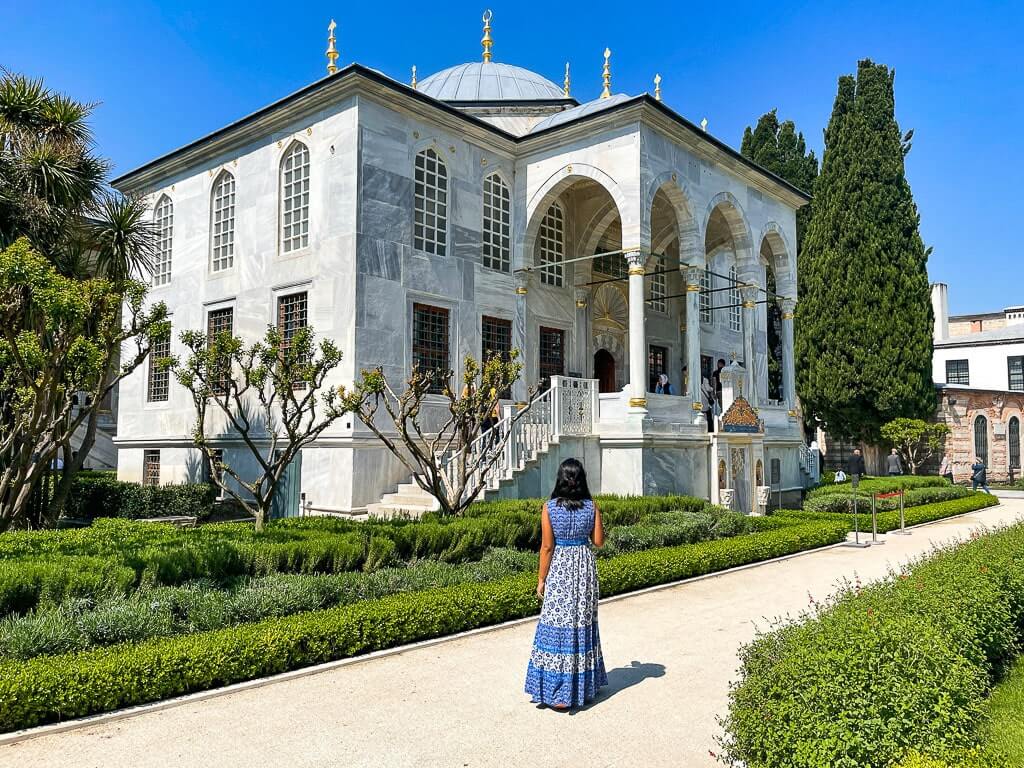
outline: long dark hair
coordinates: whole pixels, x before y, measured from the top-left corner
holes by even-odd
[[[568,510],[575,510],[583,507],[583,502],[592,498],[587,482],[586,472],[581,462],[574,458],[568,458],[561,463],[558,469],[554,488],[550,497]]]

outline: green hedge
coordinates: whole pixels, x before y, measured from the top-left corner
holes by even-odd
[[[910,489],[949,486],[948,481],[944,478],[937,476],[902,475],[893,477],[863,477],[858,484],[858,490],[865,493],[889,493],[902,489]],[[812,489],[807,494],[808,498],[837,493],[850,494],[852,487],[850,480],[842,483],[823,483]]]
[[[8,731],[198,691],[535,614],[538,609],[533,574],[490,582],[467,584],[404,594],[209,632],[151,640],[76,653],[0,664],[0,730]],[[835,522],[814,521],[716,541],[626,554],[598,563],[603,595],[611,595],[833,543],[845,538],[846,526]]]
[[[870,511],[872,491],[858,488],[856,492],[849,488],[846,493],[835,493],[821,494],[807,499],[804,505],[804,510],[832,512],[838,513],[851,511],[852,497],[857,496],[859,512]],[[970,496],[973,491],[963,486],[943,485],[945,486],[928,486],[907,490],[904,494],[904,506],[916,506]],[[876,508],[880,511],[889,511],[899,509],[899,496],[884,495],[876,499]]]
[[[906,526],[918,525],[979,510],[1000,504],[999,499],[992,495],[979,492],[969,492],[967,496],[946,501],[905,508],[904,517]],[[779,510],[766,519],[776,517],[786,520],[844,520],[849,530],[853,531],[853,516],[845,512],[839,513],[822,512],[806,510]],[[879,533],[887,532],[900,528],[899,511],[888,511],[876,514]],[[871,527],[870,506],[859,515],[860,531],[869,531]]]
[[[85,557],[67,557],[55,562],[44,559],[29,558],[6,561],[0,560],[0,616],[23,613],[42,605],[55,605],[69,598],[119,594],[125,594],[136,583],[136,573],[130,568],[105,558]]]
[[[849,589],[836,600],[805,615],[800,623],[783,626],[761,636],[741,652],[740,681],[731,690],[726,742],[729,760],[754,768],[830,766],[837,768],[887,767],[907,758],[912,766],[911,751],[942,758],[967,754],[977,746],[984,721],[984,696],[1019,653],[1024,636],[1024,526],[1019,525],[942,551],[928,560],[904,569],[888,580],[865,589]]]
[[[116,517],[133,519],[174,516],[195,516],[201,520],[210,517],[216,495],[216,489],[212,484],[205,483],[152,486],[120,481],[108,473],[81,473],[76,477],[66,505],[65,516],[70,518],[91,519],[101,517]]]

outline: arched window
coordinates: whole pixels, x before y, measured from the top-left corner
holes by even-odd
[[[666,262],[664,256],[658,256],[655,261],[655,269],[650,281],[651,309],[660,312],[667,312],[666,298],[666,278],[665,269]]]
[[[296,141],[290,147],[282,158],[280,180],[281,218],[281,252],[288,253],[307,247],[309,243],[309,217],[310,157],[308,148],[300,142]]]
[[[448,178],[445,164],[434,150],[429,148],[417,154],[415,161],[415,198],[414,247],[418,250],[441,256],[446,255],[448,191]]]
[[[541,283],[558,287],[563,286],[564,236],[564,213],[560,205],[556,202],[550,206],[541,223],[538,238],[539,264],[544,265],[540,273]]]
[[[741,332],[741,296],[739,288],[738,273],[736,266],[734,265],[729,267],[728,278],[728,318],[729,330],[733,332]]]
[[[154,208],[154,225],[156,237],[152,277],[152,284],[155,286],[169,283],[171,277],[173,234],[173,204],[168,196],[162,195]]]
[[[485,177],[483,188],[482,262],[484,267],[508,273],[510,267],[510,192],[508,187],[497,173]]]
[[[1020,427],[1020,421],[1017,417],[1013,417],[1009,420],[1008,431],[1008,441],[1009,465],[1011,469],[1021,469],[1021,450]]]
[[[781,402],[784,396],[783,383],[782,310],[776,293],[777,287],[775,272],[770,262],[765,267],[765,283],[767,291],[766,318],[766,334],[768,381],[768,399]]]
[[[979,415],[975,418],[974,425],[974,437],[975,455],[981,458],[984,463],[988,464],[988,428],[986,416]]]
[[[699,283],[700,289],[699,297],[700,315],[700,322],[707,324],[713,323],[712,301],[711,289],[712,283],[710,271],[710,266],[701,270]]]
[[[211,271],[219,272],[233,267],[235,224],[235,180],[232,174],[227,171],[222,171],[214,182],[211,201]]]

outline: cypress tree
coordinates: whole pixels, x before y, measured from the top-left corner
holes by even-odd
[[[841,76],[830,122],[825,132],[825,151],[814,191],[814,213],[807,230],[799,265],[801,289],[796,318],[797,388],[807,416],[821,418],[834,436],[878,442],[882,425],[897,417],[926,419],[934,413],[935,394],[932,382],[932,314],[926,265],[928,255],[919,233],[919,217],[903,167],[912,133],[902,137],[894,114],[894,71],[867,60],[859,62],[857,76]]]

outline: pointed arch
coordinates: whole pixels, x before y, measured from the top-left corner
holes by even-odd
[[[211,190],[210,213],[210,268],[212,272],[220,272],[232,268],[234,263],[235,223],[235,204],[236,186],[235,177],[225,168],[215,178]]]
[[[649,230],[652,248],[657,247],[654,241],[656,234],[653,230],[653,210],[656,195],[660,192],[666,196],[675,214],[679,243],[679,260],[681,269],[685,269],[684,265],[701,266],[705,264],[705,255],[700,227],[697,221],[690,201],[694,199],[683,179],[683,175],[677,171],[667,170],[655,177],[647,187],[643,209],[645,220],[645,227]]]
[[[281,253],[293,253],[309,246],[309,227],[310,177],[311,173],[309,149],[304,143],[296,139],[291,142],[282,154],[279,171],[280,249]]]
[[[151,281],[154,286],[164,285],[170,282],[172,265],[174,215],[174,203],[167,194],[162,194],[157,200],[153,210],[153,223],[155,231],[155,248]]]

